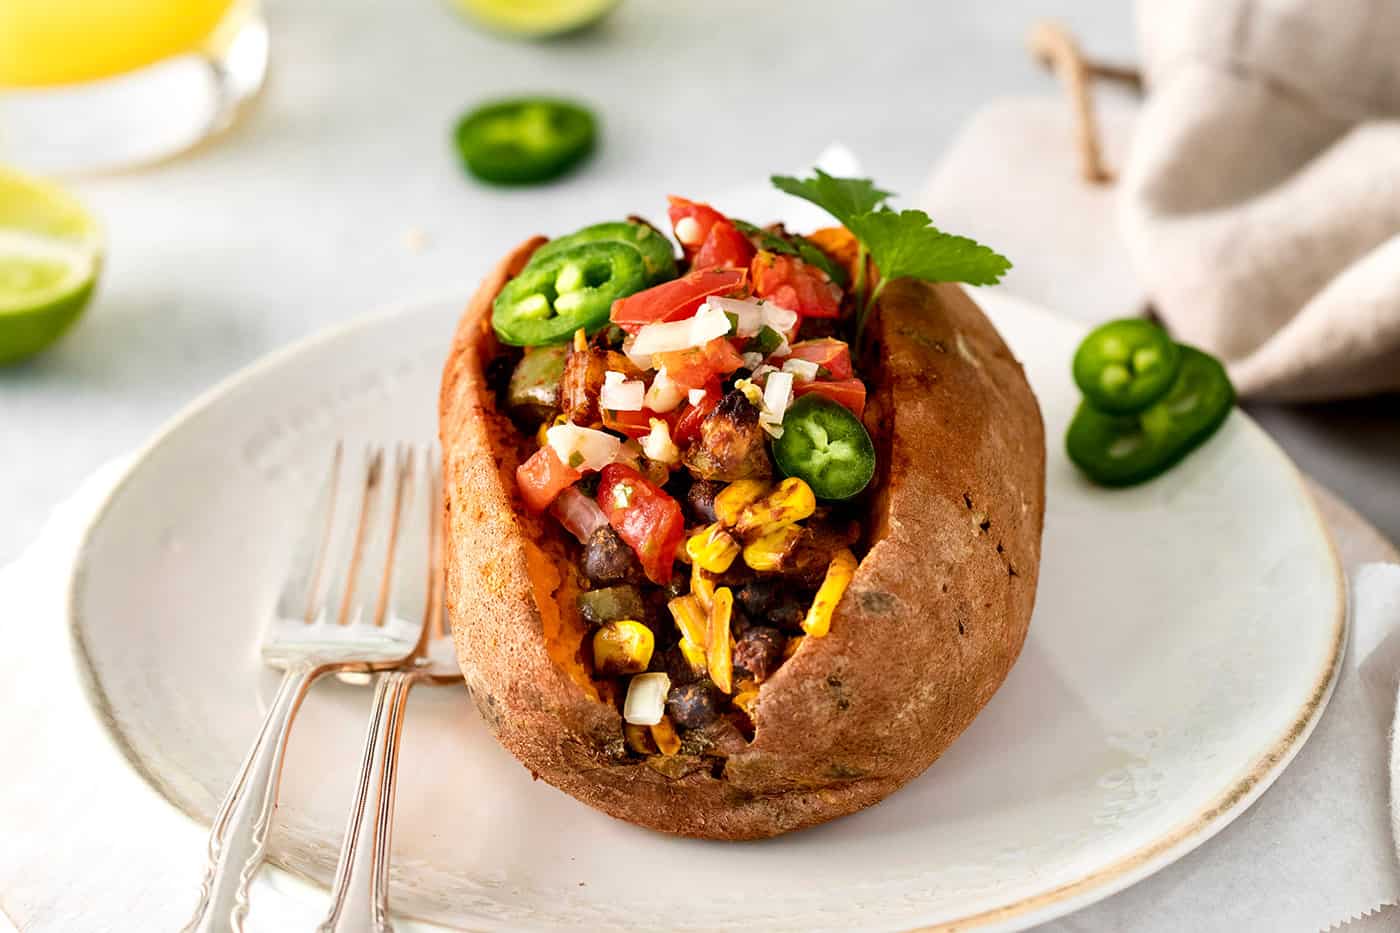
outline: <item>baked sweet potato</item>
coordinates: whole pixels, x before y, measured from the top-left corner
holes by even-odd
[[[830,820],[877,802],[926,769],[969,724],[1005,679],[1024,642],[1036,591],[1043,514],[1045,455],[1040,412],[1022,371],[993,327],[960,287],[899,280],[888,283],[872,323],[875,348],[864,362],[872,391],[863,418],[877,445],[879,467],[865,522],[868,546],[823,638],[810,637],[757,689],[751,740],[717,733],[714,747],[696,749],[705,736],[699,729],[679,754],[642,758],[629,751],[611,682],[593,679],[586,662],[587,625],[575,607],[583,582],[569,552],[572,542],[556,522],[523,508],[514,473],[533,445],[498,407],[487,370],[500,352],[490,320],[493,298],[544,240],[536,237],[513,250],[484,282],[461,319],[444,373],[439,414],[447,500],[447,596],[459,660],[475,704],[499,740],[536,776],[612,816],[660,831],[719,840],[767,837]]]

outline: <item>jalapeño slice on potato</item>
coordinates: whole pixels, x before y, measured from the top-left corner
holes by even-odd
[[[612,301],[640,291],[647,284],[642,255],[631,246],[616,242],[596,242],[560,250],[538,262],[532,260],[520,274],[506,285],[494,301],[492,319],[493,329],[503,343],[516,346],[536,346],[564,342],[580,327],[591,333],[607,324]]]
[[[596,122],[593,114],[579,104],[557,99],[533,97],[503,100],[481,106],[465,115],[454,130],[457,149],[465,167],[477,178],[494,184],[517,185],[540,183],[559,177],[583,160],[593,149],[596,138]]]
[[[1108,322],[1092,330],[1077,349],[1073,362],[1073,375],[1077,385],[1091,404],[1103,413],[1124,415],[1143,411],[1164,397],[1173,385],[1181,364],[1181,356],[1176,345],[1162,328],[1144,319],[1123,319]]]
[[[1094,481],[1107,486],[1126,486],[1141,483],[1160,475],[1209,438],[1222,425],[1233,406],[1235,395],[1225,370],[1216,359],[1192,347],[1179,345],[1181,361],[1178,377],[1162,400],[1136,415],[1114,415],[1098,410],[1088,401],[1082,402],[1067,432],[1066,447],[1070,459]]]
[[[531,259],[532,263],[544,260],[560,251],[584,244],[599,242],[621,242],[637,250],[641,254],[649,285],[677,277],[678,272],[674,248],[665,236],[647,224],[628,221],[615,221],[591,225],[569,235],[550,241],[539,248]]]
[[[807,394],[798,399],[783,416],[783,435],[773,442],[774,458],[782,474],[804,480],[818,499],[843,500],[856,495],[868,485],[874,475],[875,459],[874,445],[866,429],[850,410],[835,402],[815,394]]]

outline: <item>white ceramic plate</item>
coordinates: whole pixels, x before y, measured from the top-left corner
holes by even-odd
[[[763,843],[725,844],[673,839],[615,822],[537,781],[492,741],[460,689],[421,690],[411,702],[397,812],[393,903],[406,915],[475,929],[760,930],[1019,929],[1102,898],[1173,861],[1223,827],[1267,787],[1306,739],[1328,699],[1345,638],[1343,585],[1329,540],[1293,466],[1249,418],[1235,412],[1215,439],[1167,475],[1137,490],[1103,491],[1081,481],[1062,454],[1060,440],[1077,399],[1067,371],[1079,329],[1025,304],[986,292],[978,297],[1027,368],[1047,421],[1049,495],[1040,590],[1029,641],[1009,679],[977,721],[927,773],[878,807],[821,827]],[[185,413],[142,454],[89,529],[74,583],[74,633],[96,703],[132,762],[174,805],[206,823],[259,722],[274,677],[257,662],[256,638],[272,606],[301,506],[338,437],[422,440],[435,435],[436,382],[460,301],[428,303],[364,320],[281,353],[217,389]],[[334,864],[369,697],[363,689],[334,683],[315,689],[293,731],[272,852],[278,865],[325,883]]]

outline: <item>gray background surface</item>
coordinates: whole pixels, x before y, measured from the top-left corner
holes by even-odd
[[[99,296],[78,328],[47,356],[0,371],[0,561],[18,554],[52,507],[101,462],[135,448],[195,395],[271,349],[385,303],[456,291],[464,294],[501,245],[542,229],[557,230],[629,208],[655,212],[667,192],[717,193],[802,164],[835,138],[848,143],[883,185],[912,196],[966,117],[994,97],[1052,91],[1024,51],[1024,33],[1038,17],[1058,16],[1097,54],[1126,61],[1133,57],[1130,5],[1116,0],[999,0],[995,3],[869,1],[849,3],[627,0],[601,27],[558,44],[514,44],[469,29],[445,5],[428,0],[402,2],[274,0],[266,5],[274,43],[268,87],[247,118],[222,139],[158,168],[78,182],[75,187],[106,225],[111,250]],[[463,180],[448,146],[449,127],[464,106],[484,96],[523,90],[561,90],[592,101],[605,121],[605,144],[589,169],[563,184],[526,191],[492,191]],[[1337,406],[1254,410],[1303,466],[1396,539],[1400,531],[1400,401],[1393,398]],[[420,230],[427,248],[410,248]]]

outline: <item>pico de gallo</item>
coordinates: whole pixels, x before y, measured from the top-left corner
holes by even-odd
[[[876,447],[863,421],[868,393],[852,345],[856,300],[842,287],[853,273],[838,251],[775,226],[759,228],[698,202],[672,197],[668,214],[680,257],[665,234],[637,218],[593,225],[543,245],[495,299],[491,324],[505,352],[496,387],[503,407],[534,444],[514,476],[523,507],[561,526],[578,569],[578,612],[591,629],[583,648],[584,662],[619,705],[627,747],[657,766],[723,753],[726,743],[751,739],[757,690],[810,638],[824,638],[863,549],[862,498],[876,472]]]

